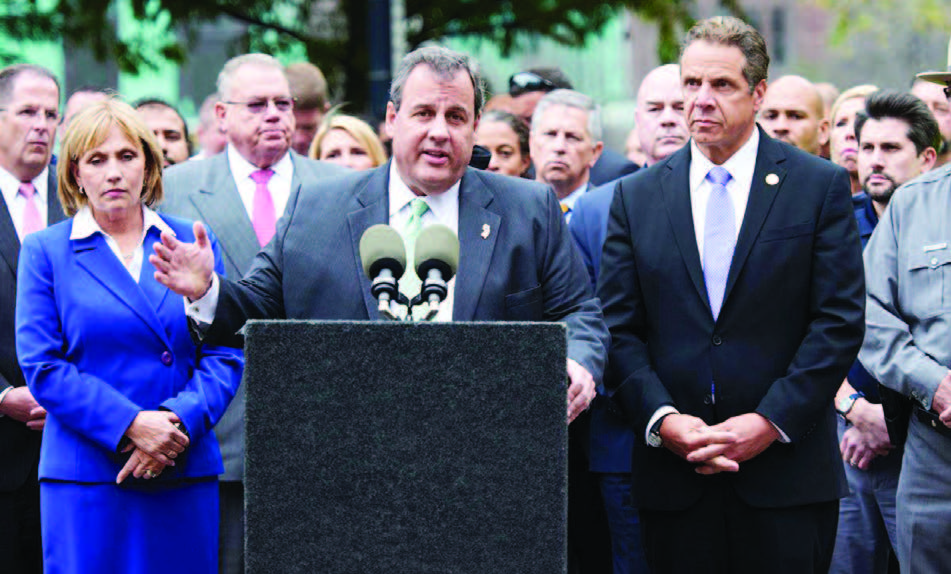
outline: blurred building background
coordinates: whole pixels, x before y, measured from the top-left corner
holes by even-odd
[[[914,73],[928,69],[946,69],[949,30],[930,29],[907,4],[893,0],[739,0],[742,9],[767,40],[772,59],[771,78],[793,72],[817,81],[828,81],[843,89],[859,83],[874,83],[882,87],[906,89]],[[114,62],[99,62],[89,49],[66,42],[32,42],[0,37],[0,51],[11,61],[27,61],[47,66],[62,78],[65,95],[86,86],[113,88],[130,100],[154,96],[170,100],[193,122],[203,98],[213,91],[218,70],[226,59],[255,45],[247,24],[227,16],[186,28],[162,21],[140,21],[133,16],[130,0],[113,0],[108,13],[122,37],[141,42],[156,42],[161,34],[176,34],[188,47],[183,65],[169,61],[135,74],[123,73]],[[481,39],[444,39],[443,44],[472,53],[479,61],[493,91],[505,92],[509,75],[527,67],[557,65],[563,69],[578,89],[595,97],[605,108],[606,141],[611,147],[620,148],[633,119],[634,97],[641,78],[659,63],[657,26],[622,10],[599,33],[590,35],[584,48],[567,47],[543,38],[527,39],[505,57],[495,44]],[[319,0],[309,26],[329,35],[341,33],[339,23],[332,20],[336,0]],[[729,12],[721,0],[695,0],[691,5],[691,15],[698,19]],[[400,42],[401,32],[408,23],[401,19],[401,4],[391,2],[391,14],[396,14],[393,41],[397,53],[407,48]],[[276,54],[284,63],[306,59],[306,51],[289,43]],[[841,10],[854,10],[854,26],[840,26]],[[333,85],[332,96],[341,99],[342,85]],[[951,5],[945,8],[951,17]]]

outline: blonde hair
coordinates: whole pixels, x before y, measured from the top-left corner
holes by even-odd
[[[830,110],[829,121],[834,122],[836,113],[844,102],[853,99],[859,98],[864,99],[872,93],[878,90],[877,86],[868,84],[851,87],[840,94],[835,100]]]
[[[104,100],[90,104],[75,115],[70,122],[63,136],[57,168],[57,193],[65,214],[71,217],[88,204],[88,199],[75,177],[78,162],[83,155],[102,144],[109,137],[109,133],[115,125],[132,142],[138,146],[145,158],[145,174],[140,200],[149,207],[160,202],[164,194],[162,182],[163,155],[153,135],[130,105],[113,96]]]
[[[384,164],[387,159],[383,146],[374,130],[364,121],[356,117],[343,114],[329,114],[322,123],[311,145],[308,155],[314,159],[320,159],[323,140],[334,129],[341,129],[355,139],[367,152],[375,167]]]

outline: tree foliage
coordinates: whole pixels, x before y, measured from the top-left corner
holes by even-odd
[[[117,29],[116,2],[112,0],[6,0],[0,11],[0,33],[16,40],[67,40],[76,45],[88,47],[98,60],[114,60],[121,71],[134,72],[154,67],[163,60],[182,62],[188,57],[196,25],[226,17],[248,26],[247,40],[233,51],[257,50],[270,51],[302,45],[308,56],[332,78],[346,78],[346,98],[355,103],[363,102],[368,66],[368,0],[128,0],[134,17],[176,33],[147,38],[123,36]],[[692,0],[529,0],[405,0],[407,41],[411,49],[427,41],[450,37],[478,37],[494,42],[507,54],[528,38],[546,37],[569,46],[582,46],[588,38],[600,32],[618,11],[627,8],[646,20],[658,23],[659,33],[658,55],[663,62],[676,60],[679,33],[691,24]],[[738,13],[737,0],[728,0],[722,4]]]

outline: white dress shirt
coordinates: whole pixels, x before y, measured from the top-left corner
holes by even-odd
[[[422,196],[423,201],[429,206],[429,210],[423,214],[422,219],[423,228],[435,224],[442,224],[448,226],[458,237],[459,201],[460,182],[457,182],[445,192],[439,194]],[[395,162],[391,162],[389,178],[388,198],[389,206],[388,212],[390,225],[402,234],[411,214],[410,202],[417,197],[408,187],[399,176]],[[442,303],[435,320],[441,322],[448,322],[452,320],[455,277],[447,283],[447,297]],[[415,264],[407,261],[407,268]]]
[[[0,168],[0,191],[10,213],[19,240],[21,245],[24,237],[23,222],[23,216],[27,200],[19,194],[19,186],[23,183],[5,169]],[[49,165],[32,181],[36,192],[32,199],[39,213],[41,222],[44,227],[48,224],[48,175]]]
[[[97,233],[101,233],[110,249],[130,274],[134,281],[139,282],[144,258],[144,243],[146,235],[151,228],[155,227],[161,232],[165,232],[173,236],[174,232],[158,214],[143,204],[142,208],[143,224],[142,236],[129,260],[125,259],[118,244],[114,238],[104,231],[95,219],[91,210],[88,206],[82,207],[74,217],[69,240],[75,240],[89,237]]]

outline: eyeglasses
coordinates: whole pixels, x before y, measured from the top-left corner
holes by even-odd
[[[520,72],[513,75],[509,78],[509,95],[513,97],[517,97],[523,94],[536,91],[549,92],[555,90],[556,86],[550,81],[532,72]]]
[[[270,103],[272,103],[277,111],[282,112],[287,112],[292,110],[295,102],[295,98],[287,98],[279,97],[277,98],[260,98],[242,102],[234,101],[226,101],[222,103],[234,105],[242,105],[251,113],[256,115],[261,114],[266,112]]]

